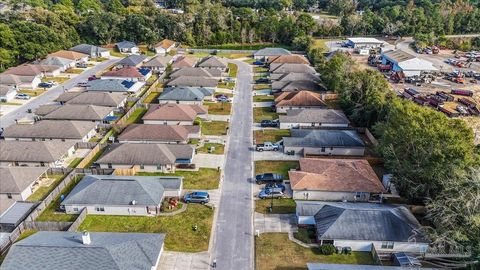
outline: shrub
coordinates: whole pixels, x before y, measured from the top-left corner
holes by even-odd
[[[334,254],[336,250],[334,246],[335,245],[329,244],[325,244],[320,246],[320,252],[324,255],[330,255]]]

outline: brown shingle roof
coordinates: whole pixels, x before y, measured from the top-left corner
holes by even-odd
[[[16,67],[13,67],[6,70],[3,74],[11,74],[21,76],[36,76],[42,74],[42,73],[57,70],[61,68],[58,66],[43,65],[29,64],[24,64]]]
[[[175,41],[169,40],[170,39],[165,39],[159,42],[155,45],[156,48],[160,47],[164,49],[167,49],[174,45],[175,45]]]
[[[116,107],[123,101],[128,97],[122,93],[97,92],[65,92],[60,95],[55,101],[62,102],[67,102],[67,104],[92,105],[101,106]]]
[[[46,172],[47,168],[43,167],[17,167],[9,166],[7,167],[0,167],[0,173],[1,177],[0,182],[1,187],[0,193],[21,193],[44,173]]]
[[[341,192],[368,192],[377,193],[386,192],[372,168],[366,160],[352,159],[322,159],[302,158],[300,161],[300,171],[289,171],[289,177],[291,184],[292,190],[311,190]]]
[[[309,91],[297,91],[295,92],[283,92],[275,96],[275,102],[276,106],[313,106],[326,107],[326,103],[322,100],[320,94]]]
[[[198,115],[202,114],[206,114],[209,110],[204,106],[199,105],[179,104],[164,104],[162,105],[155,105],[150,107],[150,108],[142,119],[145,120],[175,121],[193,121]]]
[[[127,127],[117,138],[121,141],[125,140],[130,141],[139,141],[152,142],[159,141],[164,142],[166,141],[171,142],[186,141],[188,138],[189,132],[185,126],[179,125],[174,126],[166,125],[159,125],[137,124],[132,124]]]
[[[50,120],[42,120],[32,125],[30,124],[22,124],[12,125],[6,128],[5,129],[4,134],[5,138],[43,138],[48,139],[52,138],[57,139],[81,139],[89,132],[97,126],[94,122],[86,121]]]
[[[75,60],[87,57],[89,56],[86,54],[81,53],[73,51],[61,50],[56,52],[55,52],[48,55],[50,57],[57,57],[64,58],[72,60]]]
[[[209,77],[189,76],[181,76],[174,78],[167,83],[168,86],[181,86],[200,87],[216,87],[218,84],[218,80],[214,78]]]
[[[102,120],[111,113],[114,109],[114,107],[110,107],[90,105],[75,105],[67,104],[62,106],[61,106],[44,116],[44,119],[61,120],[71,120],[94,121],[98,121]]]
[[[300,64],[310,64],[310,62],[304,56],[295,54],[291,54],[293,55],[285,55],[269,57],[268,60],[269,63],[281,63]]]
[[[144,76],[140,73],[136,67],[128,66],[122,68],[121,69],[109,71],[104,73],[102,76],[116,77],[135,78],[143,78]]]
[[[68,149],[72,147],[75,143],[71,142],[51,141],[13,141],[0,141],[0,153],[2,153],[0,157],[0,161],[4,161],[13,162],[17,161],[20,162],[52,162],[57,161],[61,157],[66,154]]]
[[[185,56],[181,56],[177,58],[176,58],[173,64],[172,65],[173,68],[177,68],[192,67],[196,64],[197,60],[197,58]]]

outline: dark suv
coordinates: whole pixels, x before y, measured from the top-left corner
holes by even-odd
[[[192,192],[188,193],[184,196],[184,201],[187,203],[191,203],[189,202],[195,203],[199,203],[204,204],[209,202],[209,196],[208,192],[194,191],[196,192]]]
[[[278,183],[283,183],[283,176],[279,174],[269,173],[263,173],[265,174],[256,175],[256,179],[255,180],[257,184],[261,184]]]
[[[260,124],[261,124],[261,127],[278,127],[279,123],[279,121],[277,120],[262,120]]]

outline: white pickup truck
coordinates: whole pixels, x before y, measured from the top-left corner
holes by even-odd
[[[278,144],[275,144],[271,142],[265,142],[262,144],[257,144],[255,149],[260,152],[265,151],[278,151],[279,149],[280,148]]]

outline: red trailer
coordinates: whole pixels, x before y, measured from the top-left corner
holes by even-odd
[[[458,100],[460,103],[465,105],[470,108],[475,108],[477,104],[474,102],[466,98],[459,98]]]
[[[468,96],[472,97],[473,95],[473,91],[467,90],[456,89],[452,89],[451,92],[453,94],[457,95]]]
[[[380,72],[386,72],[391,71],[391,66],[389,65],[378,64],[377,67]]]

